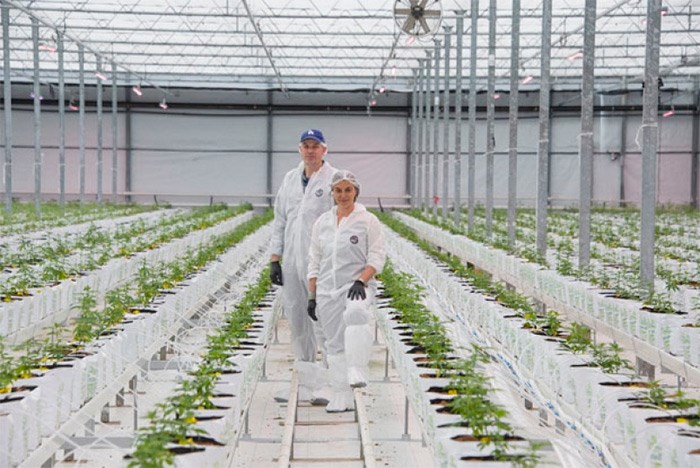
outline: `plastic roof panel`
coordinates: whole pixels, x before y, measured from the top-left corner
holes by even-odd
[[[412,73],[427,50],[434,48],[432,37],[411,42],[399,29],[393,15],[395,0],[113,0],[87,1],[46,0],[2,0],[10,9],[11,68],[14,80],[27,80],[33,76],[33,45],[31,35],[31,15],[40,20],[40,64],[42,81],[56,82],[58,64],[57,53],[52,51],[59,31],[65,34],[64,67],[68,84],[78,82],[78,41],[85,46],[85,70],[94,72],[96,54],[100,55],[109,76],[112,61],[118,65],[118,84],[150,84],[162,87],[321,89],[369,89],[381,83],[389,89],[411,90]],[[644,72],[646,2],[637,0],[597,0],[596,80],[640,79]],[[671,0],[664,3],[666,11],[662,20],[660,70],[665,77],[683,82],[700,75],[700,7],[695,0]],[[578,87],[582,61],[567,58],[583,48],[583,0],[553,0],[551,72],[554,86]],[[520,75],[539,77],[541,37],[541,1],[521,0]],[[463,60],[466,69],[470,54],[470,1],[427,0],[427,8],[442,8],[442,24],[433,38],[443,40],[443,26],[452,25],[452,48],[456,42],[454,28],[456,15],[464,14]],[[496,76],[501,84],[509,77],[512,12],[508,1],[497,2]],[[481,0],[478,12],[477,40],[478,80],[484,83],[488,64],[488,2]],[[451,71],[455,70],[455,51],[451,51]]]

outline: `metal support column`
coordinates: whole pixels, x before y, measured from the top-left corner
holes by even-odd
[[[431,203],[433,216],[437,216],[437,203],[439,176],[438,172],[439,154],[439,147],[440,95],[440,86],[439,82],[441,51],[439,39],[434,39],[434,76],[433,110],[432,128],[433,134],[432,174],[432,178]]]
[[[593,167],[593,143],[594,77],[595,46],[596,0],[585,0],[583,61],[581,99],[581,128],[579,152],[580,182],[579,211],[579,236],[578,265],[581,270],[590,264],[591,218],[591,211]]]
[[[508,243],[511,248],[515,248],[516,235],[517,181],[518,137],[519,80],[520,32],[520,0],[512,0],[511,52],[510,77],[509,112],[509,144],[508,167],[508,194],[507,209]]]
[[[117,83],[117,67],[115,62],[112,62],[112,66],[111,109],[112,123],[111,121],[112,145],[111,178],[111,203],[117,203],[117,160],[118,138],[117,128],[118,124],[118,98],[117,94],[118,90]]]
[[[103,140],[102,117],[103,108],[102,97],[103,90],[102,83],[102,79],[96,76],[96,114],[97,136],[96,163],[96,199],[98,203],[102,202],[103,188]],[[97,54],[96,59],[96,71],[102,73],[101,57]]]
[[[79,176],[80,202],[81,204],[85,202],[85,86],[84,63],[84,46],[79,43],[78,46],[79,68]]]
[[[455,140],[454,163],[454,223],[458,228],[461,223],[461,172],[462,142],[461,138],[462,128],[462,94],[463,90],[462,83],[463,49],[463,22],[464,11],[458,11],[456,19],[456,86],[455,101]]]
[[[492,235],[493,223],[494,173],[495,129],[495,71],[496,49],[496,21],[497,7],[496,0],[489,0],[489,23],[488,46],[488,70],[486,104],[487,106],[486,153],[486,182],[485,219],[485,231],[486,237],[490,239]]]
[[[12,213],[12,90],[10,48],[9,23],[10,23],[9,14],[10,7],[4,4],[0,5],[2,20],[3,40],[3,88],[4,110],[3,114],[4,120],[4,171],[5,199],[5,211],[8,215]]]
[[[409,156],[410,160],[409,165],[409,182],[408,193],[410,197],[410,208],[416,208],[416,189],[417,185],[416,180],[418,172],[417,168],[418,152],[417,154],[418,120],[417,116],[418,112],[417,106],[418,96],[418,71],[414,68],[412,72],[411,114],[410,123],[410,151]]]
[[[432,72],[432,51],[426,50],[426,57],[425,61],[426,67],[426,85],[424,126],[425,128],[425,151],[423,160],[424,164],[424,196],[423,209],[427,212],[430,208],[430,159],[432,152],[431,127],[432,121],[431,117],[432,95],[432,86],[431,82]]]
[[[449,180],[449,169],[450,161],[449,140],[450,84],[450,62],[451,32],[452,26],[448,25],[443,27],[445,32],[444,55],[444,79],[443,102],[443,148],[442,189],[442,216],[447,218],[448,214]]]
[[[479,0],[471,0],[471,8],[470,13],[471,17],[470,52],[470,73],[469,96],[469,133],[468,180],[468,231],[472,233],[474,226],[475,186],[475,162],[476,140],[476,96],[477,92],[476,85],[477,61],[478,48],[477,37],[478,13]]]
[[[645,68],[645,75],[643,95],[642,141],[642,174],[640,252],[640,276],[643,287],[652,293],[655,274],[654,267],[655,220],[658,130],[658,94],[660,34],[661,18],[660,14],[661,6],[661,0],[647,0]]]
[[[41,162],[42,158],[41,149],[41,106],[40,73],[39,50],[39,24],[36,18],[32,16],[31,21],[32,40],[33,44],[33,110],[34,148],[34,196],[35,212],[39,218],[41,214]]]
[[[537,183],[536,218],[536,245],[538,254],[544,258],[546,254],[546,241],[548,197],[549,165],[550,99],[550,76],[551,42],[552,0],[543,0],[541,62],[540,73],[541,79],[539,101],[539,136],[537,166]]]
[[[622,115],[621,120],[619,169],[620,177],[619,198],[621,206],[625,206],[625,185],[624,183],[625,163],[627,152],[627,130],[628,114],[625,110]],[[621,103],[622,109],[626,109],[628,101],[628,94],[624,93],[621,97]],[[623,77],[621,85],[621,89],[626,90],[627,88],[627,81],[626,77]]]
[[[131,93],[127,91],[125,94],[125,127],[124,131],[125,145],[124,180],[124,187],[127,194],[132,191],[132,179],[131,175],[132,171],[132,118],[131,97]],[[124,201],[128,203],[132,201],[131,195],[126,195]]]
[[[274,200],[272,193],[273,189],[273,183],[272,179],[273,169],[273,95],[271,90],[268,90],[267,97],[268,102],[267,121],[266,148],[266,170],[267,168],[266,177],[266,193],[271,195],[268,201],[268,206],[272,207]]]
[[[696,75],[694,87],[694,105],[692,117],[692,134],[691,167],[691,206],[697,209],[700,205],[699,189],[698,185],[700,166],[700,79]]]
[[[56,33],[56,39],[58,62],[58,102],[59,124],[59,203],[61,207],[65,206],[65,115],[65,90],[64,49],[63,34],[57,30]]]
[[[416,208],[423,209],[424,205],[423,189],[424,171],[424,155],[425,151],[424,142],[424,130],[425,126],[424,117],[425,86],[424,75],[424,59],[418,59],[418,79],[419,85],[417,109],[417,133],[418,137],[417,150],[417,154],[416,195],[417,201]]]

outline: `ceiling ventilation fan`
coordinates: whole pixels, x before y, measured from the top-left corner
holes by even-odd
[[[394,7],[394,16],[396,24],[403,32],[418,39],[430,37],[436,32],[441,22],[442,16],[442,9],[440,4],[440,0],[396,0]]]

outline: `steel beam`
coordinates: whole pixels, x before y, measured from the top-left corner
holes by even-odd
[[[512,0],[512,15],[511,42],[510,88],[509,101],[509,142],[508,165],[508,196],[507,207],[508,243],[511,248],[515,248],[516,233],[517,183],[518,135],[519,78],[520,34],[520,0]]]
[[[655,268],[654,256],[655,236],[655,217],[657,165],[658,125],[659,65],[661,18],[661,0],[647,0],[646,40],[645,76],[643,98],[642,135],[642,160],[640,258],[640,277],[643,288],[652,293],[654,288]]]
[[[593,183],[593,168],[594,146],[593,128],[595,45],[596,0],[586,0],[585,6],[584,29],[583,65],[582,76],[581,107],[581,128],[579,154],[580,187],[579,204],[578,263],[579,269],[587,268],[590,262],[591,224],[591,207]]]
[[[550,81],[551,27],[552,0],[543,0],[542,38],[541,57],[541,76],[539,100],[540,104],[539,117],[539,137],[537,167],[537,188],[536,213],[536,247],[539,255],[544,258],[546,254],[547,216],[549,188],[549,172],[550,104]]]

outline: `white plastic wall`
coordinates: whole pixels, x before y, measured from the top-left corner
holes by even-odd
[[[385,205],[407,203],[408,157],[410,150],[410,129],[405,106],[409,96],[393,93],[385,98],[391,110],[373,110],[373,116],[357,109],[366,97],[363,93],[296,92],[286,99],[279,93],[238,91],[239,96],[210,92],[223,103],[180,106],[176,102],[166,111],[140,103],[131,110],[130,191],[136,201],[170,201],[174,203],[205,203],[215,201],[269,203],[269,195],[275,193],[284,174],[300,161],[297,149],[299,133],[309,127],[323,129],[329,144],[328,160],[332,165],[354,171],[362,183],[362,201],[374,207],[379,197]],[[593,201],[616,204],[623,201],[636,203],[640,201],[641,152],[636,140],[641,123],[639,114],[623,118],[620,112],[596,114]],[[679,113],[669,119],[660,118],[658,197],[659,203],[691,203],[692,116]],[[578,156],[580,121],[575,112],[555,115],[551,121],[550,192],[553,205],[576,205],[579,191]],[[34,189],[33,113],[26,100],[13,109],[13,192],[30,196]],[[522,111],[519,116],[517,193],[519,205],[533,206],[536,191],[537,159],[539,132],[538,113]],[[42,109],[42,191],[54,199],[58,191],[58,117],[53,106]],[[498,112],[495,128],[495,204],[505,206],[507,193],[508,121],[506,112]],[[78,193],[78,112],[66,112],[66,188],[70,199]],[[86,191],[93,200],[96,187],[96,129],[94,109],[88,108],[86,123]],[[485,117],[481,112],[477,121],[475,193],[480,202],[485,197]],[[106,100],[103,117],[103,195],[107,198],[111,192],[111,112]],[[127,191],[126,113],[120,108],[118,127],[118,193]],[[468,118],[465,110],[462,123],[462,202],[467,195]],[[620,157],[622,121],[626,120],[626,157]],[[271,179],[272,191],[268,191],[268,143],[272,151]],[[440,158],[442,158],[443,121],[438,129]],[[450,121],[449,146],[454,146],[454,121]],[[453,172],[448,177],[449,196],[454,196]],[[182,91],[178,99],[184,104],[190,91]],[[204,103],[207,93],[199,90],[196,98]],[[616,99],[603,99],[600,104],[617,104]],[[272,118],[268,116],[269,102],[273,103]],[[0,189],[4,191],[4,178],[0,178]],[[272,122],[271,142],[267,127]]]

